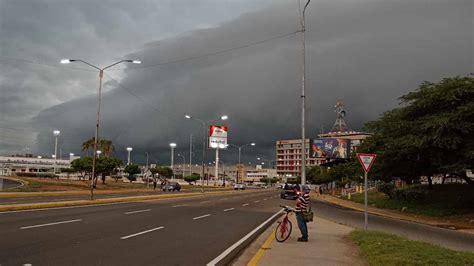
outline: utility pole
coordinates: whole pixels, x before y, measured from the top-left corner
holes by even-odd
[[[305,13],[306,9],[310,2],[310,0],[308,0],[303,9],[302,14],[301,21],[302,43],[302,70],[301,105],[301,137],[302,141],[301,146],[301,183],[302,185],[306,184],[306,148],[305,125],[305,69]]]
[[[192,150],[193,140],[193,136],[191,133],[190,138],[190,147],[189,162],[189,176],[193,175],[192,174]]]

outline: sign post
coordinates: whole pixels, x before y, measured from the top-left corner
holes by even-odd
[[[209,128],[209,135],[208,133],[209,144],[208,142],[209,147],[215,149],[216,151],[215,156],[216,154],[215,161],[215,176],[214,184],[216,187],[216,183],[219,177],[218,175],[219,159],[219,149],[226,149],[227,147],[227,137],[228,129],[226,126],[222,126],[210,125]]]
[[[375,160],[376,156],[376,154],[367,154],[357,153],[357,157],[364,171],[364,230],[367,230],[368,224],[368,220],[367,203],[368,201],[367,196],[368,184],[367,179],[367,175]]]

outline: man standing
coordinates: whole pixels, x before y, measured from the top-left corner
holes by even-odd
[[[303,242],[308,242],[308,233],[307,224],[303,216],[303,212],[307,212],[308,211],[309,199],[309,191],[304,190],[302,185],[299,185],[301,190],[300,189],[301,193],[297,200],[295,210],[297,222],[302,236],[296,241]]]

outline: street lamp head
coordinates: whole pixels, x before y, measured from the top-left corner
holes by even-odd
[[[193,117],[190,115],[186,114],[185,117],[186,119],[190,119]]]
[[[143,63],[139,60],[133,60],[132,63],[135,64],[140,64]]]
[[[60,62],[62,64],[67,64],[72,62],[74,60],[66,59],[61,59]]]
[[[255,146],[257,144],[255,143],[250,143],[251,146]]]
[[[261,158],[259,157],[257,157],[257,160],[261,160]]]
[[[99,155],[103,152],[99,150],[98,150],[95,152]]]
[[[54,160],[56,157],[56,155],[54,154],[51,156]]]
[[[54,136],[59,136],[60,135],[60,131],[58,130],[54,130],[53,132]]]
[[[126,150],[130,152],[134,149],[131,147],[127,147]]]
[[[74,157],[74,153],[73,153],[68,154],[72,157],[73,155]]]
[[[171,143],[169,144],[171,148],[174,148],[178,145],[175,143]]]
[[[228,118],[228,116],[227,115],[223,115],[222,117],[221,115],[221,120],[227,120]]]

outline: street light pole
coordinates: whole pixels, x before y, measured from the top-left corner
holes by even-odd
[[[90,199],[93,200],[93,193],[96,175],[95,171],[96,167],[96,155],[98,143],[99,132],[100,116],[101,98],[101,94],[103,79],[103,74],[105,70],[111,67],[124,62],[128,63],[141,64],[141,61],[135,60],[121,60],[117,62],[102,68],[100,68],[83,60],[75,59],[62,59],[60,62],[63,64],[67,64],[73,62],[80,62],[98,70],[99,70],[99,80],[98,95],[97,104],[96,123],[95,132],[94,145],[93,158],[92,167],[91,190],[91,194]]]
[[[169,146],[170,144],[171,152],[170,167],[172,169],[173,173],[173,178],[172,178],[174,181],[174,174],[175,176],[174,171],[174,148],[177,146],[176,143],[170,143]]]
[[[130,165],[131,163],[131,151],[134,149],[131,147],[127,147],[126,149],[128,153],[127,160],[127,165]]]
[[[185,156],[180,154],[177,155],[183,159],[183,167],[182,171],[183,179],[185,174],[185,169],[186,163]]]
[[[192,146],[193,140],[193,136],[191,133],[190,138],[190,146],[189,161],[189,176],[193,175],[192,174]]]
[[[56,174],[57,170],[57,154],[58,140],[59,135],[60,137],[60,132],[59,130],[55,130],[54,129],[53,134],[55,137],[55,151],[54,155],[55,153],[54,168],[54,174]]]
[[[301,21],[302,43],[302,70],[301,105],[301,141],[302,139],[301,148],[301,183],[303,186],[306,182],[306,148],[305,125],[305,69],[305,13],[306,9],[310,2],[310,0],[308,0],[303,9]]]

